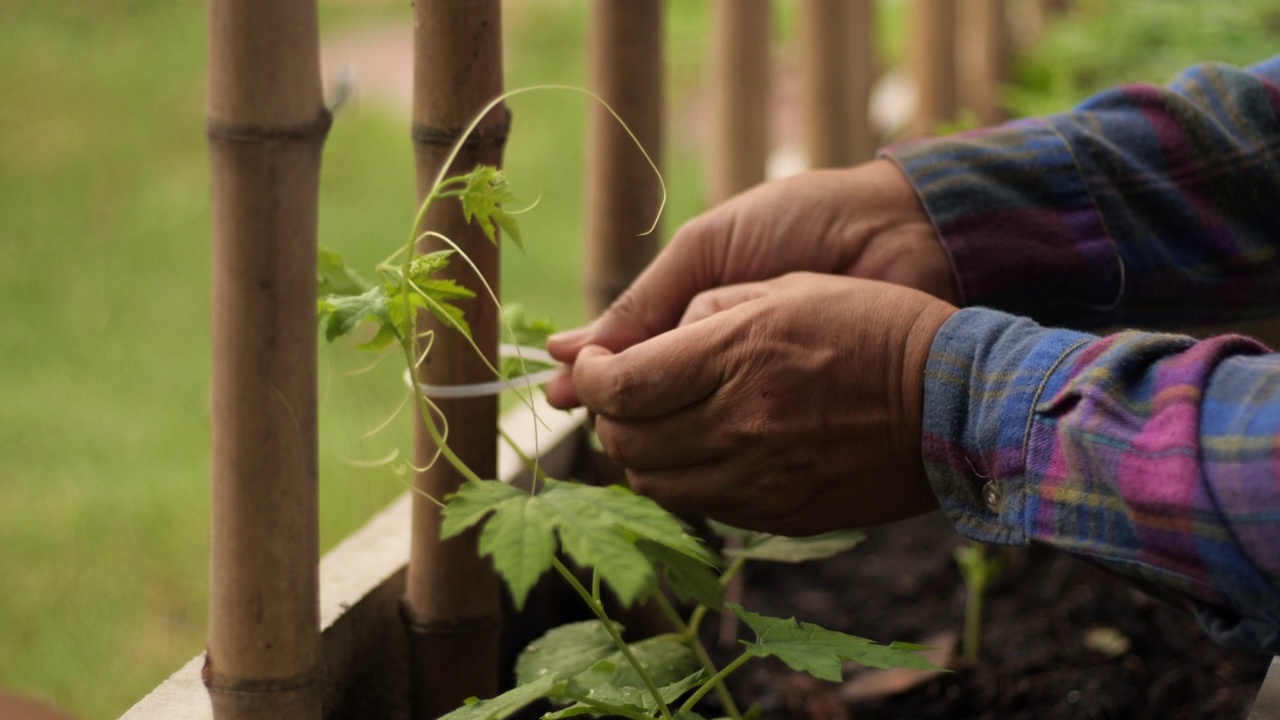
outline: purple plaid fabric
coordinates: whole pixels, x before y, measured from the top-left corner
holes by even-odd
[[[943,507],[962,534],[993,543],[1044,542],[1098,563],[1156,594],[1191,608],[1211,635],[1231,647],[1280,653],[1280,357],[1253,340],[1231,335],[1196,341],[1185,336],[1132,331],[1101,337],[1046,325],[1085,327],[1109,323],[1173,325],[1273,314],[1280,306],[1280,63],[1279,57],[1246,71],[1215,64],[1190,70],[1168,87],[1130,86],[1103,93],[1069,113],[887,150],[913,182],[950,256],[967,309],[953,316],[936,337],[927,369],[923,445],[926,468]]]

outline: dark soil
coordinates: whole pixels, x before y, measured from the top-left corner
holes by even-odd
[[[1246,717],[1271,658],[1228,651],[1209,641],[1191,616],[1155,600],[1086,563],[1038,546],[1005,552],[1003,569],[988,593],[981,659],[972,665],[952,661],[955,672],[936,676],[896,695],[850,703],[842,694],[842,685],[813,680],[771,660],[749,663],[731,681],[735,697],[759,703],[764,718],[896,718],[997,718],[1001,720],[1067,718],[1177,719]],[[798,565],[750,564],[743,605],[761,614],[796,618],[884,642],[896,640],[916,642],[950,631],[958,635],[963,621],[964,587],[951,552],[962,542],[941,513],[874,530],[859,547],[829,560]],[[1085,633],[1099,627],[1129,640],[1130,650],[1108,654],[1086,647]],[[708,627],[708,645],[715,643],[715,628]]]

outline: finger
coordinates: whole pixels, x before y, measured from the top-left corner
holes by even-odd
[[[768,295],[771,286],[767,283],[744,283],[702,291],[691,300],[679,322],[680,326],[688,325],[729,309],[746,302]]]
[[[654,337],[676,326],[685,307],[696,294],[717,284],[723,272],[724,252],[733,224],[729,217],[735,210],[714,210],[681,226],[671,241],[624,292],[590,326],[555,335],[548,339],[547,350],[559,361],[572,364],[581,350],[588,345],[598,345],[617,352]]]
[[[633,420],[657,417],[694,404],[710,396],[723,381],[727,331],[709,321],[667,332],[616,354],[600,346],[588,346],[581,351],[573,368],[573,385],[578,398],[584,405],[605,417],[621,420]]]
[[[598,418],[594,428],[607,455],[622,467],[635,470],[655,470],[711,461],[724,457],[730,453],[733,430],[729,422],[720,422],[724,413],[717,395],[672,413],[649,419],[621,421],[606,418]]]
[[[572,381],[572,370],[567,368],[562,373],[551,380],[544,386],[545,395],[549,404],[556,408],[567,410],[581,405]]]

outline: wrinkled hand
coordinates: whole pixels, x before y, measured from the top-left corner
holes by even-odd
[[[691,300],[678,328],[615,353],[596,344],[580,351],[571,377],[580,401],[598,414],[595,428],[609,456],[627,469],[633,488],[673,510],[697,512],[738,526],[779,533],[805,535],[902,519],[937,507],[919,459],[924,366],[935,333],[956,308],[925,293],[887,283],[820,274],[794,273],[776,279],[709,290]]]
[[[701,215],[679,229],[667,247],[621,297],[590,327],[556,336],[548,344],[549,351],[562,362],[571,363],[586,345],[598,345],[617,352],[675,327],[689,302],[699,293],[722,286],[766,280],[797,271],[828,273],[881,280],[916,288],[954,303],[958,301],[950,264],[911,186],[897,167],[887,160],[878,160],[850,169],[816,171],[761,185]],[[547,386],[548,399],[556,406],[567,407],[578,404],[567,375]]]

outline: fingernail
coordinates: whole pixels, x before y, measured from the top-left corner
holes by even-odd
[[[589,337],[591,330],[591,326],[587,326],[565,331],[551,335],[548,339],[548,345],[554,344],[561,345],[570,345],[580,343]]]

